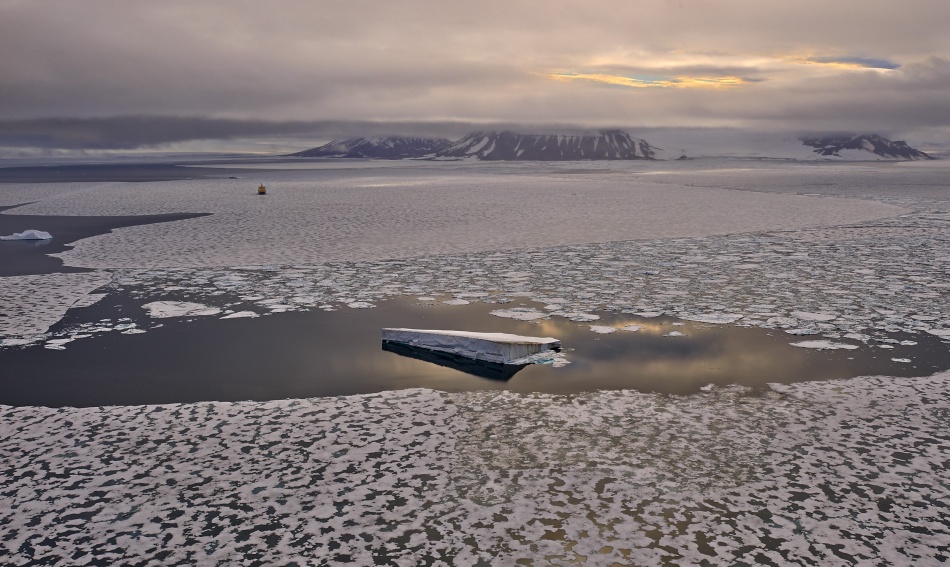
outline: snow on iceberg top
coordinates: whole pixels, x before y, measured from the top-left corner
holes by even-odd
[[[560,344],[560,340],[550,337],[539,337],[525,336],[506,333],[494,333],[442,330],[431,330],[400,328],[384,328],[382,332],[384,340],[394,340],[387,336],[407,336],[411,334],[420,335],[442,335],[462,338],[479,339],[496,343],[513,344],[528,344],[551,345]]]
[[[52,235],[50,233],[33,229],[29,229],[20,233],[16,233],[6,236],[0,236],[0,240],[10,241],[11,240],[47,240],[52,239]]]
[[[411,329],[399,328],[383,328],[382,333],[382,341],[403,344],[413,347],[448,353],[473,359],[503,364],[525,364],[537,362],[533,357],[542,353],[550,353],[560,349],[560,340],[549,337],[533,337],[502,333],[485,333],[461,331]]]

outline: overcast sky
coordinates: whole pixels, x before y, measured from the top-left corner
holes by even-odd
[[[726,127],[759,130],[868,131],[950,138],[950,3],[946,0],[769,0],[478,1],[227,1],[176,2],[0,0],[0,145],[30,144],[81,147],[129,147],[197,138],[294,134],[351,121],[399,122],[389,129],[466,129],[470,123],[639,127]]]

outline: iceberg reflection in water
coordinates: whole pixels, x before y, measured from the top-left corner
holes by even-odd
[[[382,345],[382,350],[403,356],[431,363],[483,378],[503,381],[507,381],[518,372],[527,366],[527,364],[506,364],[474,359],[467,357],[447,352],[431,350],[406,344],[383,340]]]

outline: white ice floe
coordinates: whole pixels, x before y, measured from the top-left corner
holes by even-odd
[[[556,313],[556,315],[566,318],[572,321],[579,322],[587,322],[599,320],[600,316],[595,314],[580,312],[564,312],[562,313]]]
[[[29,229],[22,232],[4,236],[0,236],[0,240],[8,241],[17,240],[47,240],[52,239],[52,235],[50,233],[33,229]]]
[[[464,299],[458,298],[455,298],[441,302],[447,305],[465,305],[470,304],[470,301]]]
[[[610,334],[615,332],[619,329],[611,326],[591,325],[589,327],[592,332],[599,334]]]
[[[506,364],[518,364],[528,357],[547,351],[552,351],[560,348],[560,340],[550,337],[538,337],[524,336],[505,333],[491,333],[444,330],[431,330],[396,328],[384,328],[381,334],[382,340],[441,352],[446,352],[473,359]]]
[[[196,316],[205,316],[216,315],[222,311],[218,308],[196,303],[179,301],[155,301],[143,305],[142,307],[148,310],[150,316],[154,318],[166,318]]]
[[[686,336],[685,334],[679,331],[673,331],[669,332],[662,336],[671,337],[681,337]]]
[[[640,317],[649,318],[653,318],[658,317],[663,315],[663,311],[641,311],[639,312],[633,312],[633,314]]]
[[[912,360],[908,358],[891,358],[892,361],[900,363],[908,363],[912,362]]]
[[[808,321],[825,322],[835,320],[838,316],[834,314],[824,313],[816,313],[800,311],[792,311],[791,314],[795,318]]]
[[[361,301],[351,302],[346,304],[349,308],[356,309],[364,309],[373,308],[376,306],[372,303]]]
[[[926,332],[935,336],[942,338],[950,338],[950,329],[927,329]]]
[[[745,316],[741,314],[711,313],[706,314],[693,314],[681,315],[680,318],[691,321],[716,324],[725,324],[732,323],[741,319]]]
[[[834,342],[827,340],[812,340],[810,341],[803,341],[789,344],[796,347],[824,350],[840,350],[838,349],[851,350],[857,349],[860,347],[851,344]]]
[[[509,308],[511,309],[490,310],[490,314],[495,316],[514,319],[524,321],[529,321],[549,318],[548,314],[539,311],[533,308]]]
[[[621,331],[634,332],[640,331],[642,327],[641,325],[631,324],[632,325],[627,325],[620,328]]]
[[[223,319],[249,318],[256,318],[260,316],[257,312],[251,311],[238,311],[240,312],[231,313],[220,318]]]

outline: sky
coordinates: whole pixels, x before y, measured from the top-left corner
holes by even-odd
[[[830,132],[872,132],[925,142],[950,141],[950,3],[945,0],[772,0],[478,1],[293,1],[266,2],[233,0],[133,2],[122,0],[0,0],[0,146],[106,150],[148,147],[186,147],[208,140],[319,139],[366,133],[456,136],[473,129],[511,127],[526,130],[577,128],[720,128],[761,131]]]

